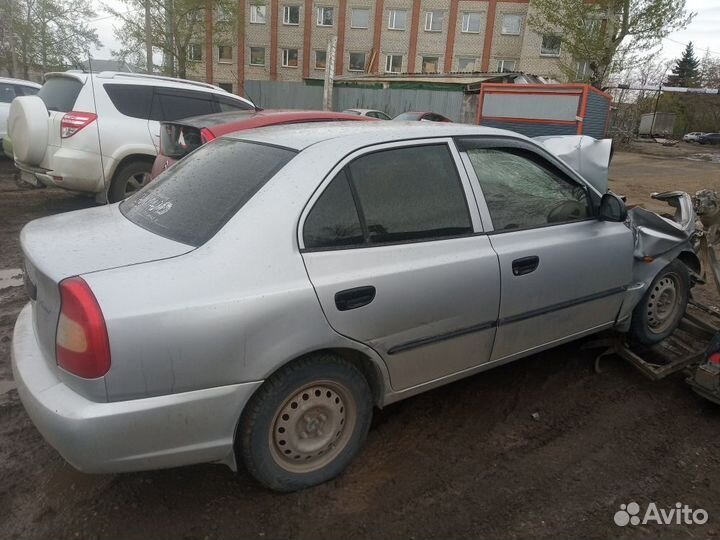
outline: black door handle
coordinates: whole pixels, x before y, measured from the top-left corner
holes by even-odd
[[[374,286],[363,286],[341,291],[336,293],[334,298],[336,306],[339,311],[346,311],[362,307],[371,303],[374,299],[376,294],[376,290]]]
[[[512,262],[512,271],[515,276],[519,276],[528,274],[536,270],[539,265],[539,256],[529,256],[517,259]]]

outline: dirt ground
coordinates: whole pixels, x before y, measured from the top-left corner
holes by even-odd
[[[593,354],[573,343],[406,400],[378,412],[365,447],[347,472],[333,482],[297,494],[279,495],[262,490],[242,471],[236,475],[222,466],[208,465],[134,474],[89,476],[73,470],[41,437],[27,417],[10,380],[10,343],[13,323],[25,299],[22,287],[0,288],[0,538],[171,538],[175,539],[254,538],[506,538],[715,538],[720,536],[720,408],[693,395],[680,375],[653,383],[616,358],[606,359],[602,375],[593,371]],[[720,164],[673,155],[673,159],[630,153],[617,153],[611,173],[613,190],[653,209],[648,193],[655,190],[720,188]],[[27,190],[15,184],[8,161],[0,161],[0,270],[21,267],[17,235],[24,223],[37,217],[92,205],[89,199],[55,190]],[[616,510],[632,501],[669,510],[678,502],[709,512],[706,525],[646,525],[617,527],[612,520]],[[704,291],[705,298],[718,305],[717,295]]]

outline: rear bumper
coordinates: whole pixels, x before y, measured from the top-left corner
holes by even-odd
[[[242,383],[182,393],[119,402],[99,403],[88,400],[62,383],[43,358],[33,328],[31,307],[28,303],[18,318],[14,331],[12,351],[12,367],[19,394],[27,413],[43,436],[71,465],[84,472],[109,473],[154,469],[209,462],[223,462],[234,468],[233,439],[236,425],[245,404],[262,382]]]
[[[105,156],[101,159],[97,152],[90,152],[69,148],[48,146],[46,155],[42,162],[42,167],[36,167],[16,161],[16,165],[25,175],[25,181],[31,181],[28,175],[34,176],[37,181],[49,186],[54,186],[73,191],[93,193],[103,192],[105,188],[103,176],[103,164],[106,169],[113,170],[114,160]]]

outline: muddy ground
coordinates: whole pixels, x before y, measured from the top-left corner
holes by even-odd
[[[593,372],[593,354],[572,343],[407,400],[378,412],[364,450],[346,473],[333,482],[297,494],[277,495],[259,488],[243,471],[236,475],[222,466],[206,465],[145,473],[93,476],[74,471],[42,438],[27,418],[10,380],[10,342],[13,323],[26,298],[21,287],[0,288],[0,538],[171,538],[175,539],[254,538],[501,538],[707,538],[720,536],[720,408],[696,397],[685,385],[681,375],[653,383],[616,358],[605,361],[603,374]],[[720,163],[620,152],[611,171],[612,189],[652,208],[648,193],[654,190],[720,188]],[[91,205],[91,200],[56,190],[28,190],[15,184],[8,161],[0,161],[0,270],[20,267],[17,232],[30,219]],[[666,510],[678,502],[708,511],[707,525],[615,526],[613,516],[621,505],[636,500],[643,509],[651,502]],[[717,295],[706,290],[702,297],[718,305]]]

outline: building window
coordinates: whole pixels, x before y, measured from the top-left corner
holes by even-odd
[[[428,11],[425,15],[425,31],[432,32],[441,32],[443,26],[444,12],[440,11]]]
[[[515,60],[497,60],[497,67],[496,72],[500,73],[507,72],[515,72]]]
[[[352,8],[351,13],[351,28],[365,29],[369,28],[370,14],[370,10],[362,8]]]
[[[228,92],[232,93],[233,91],[233,84],[231,83],[224,83],[222,82],[217,85],[222,89]]]
[[[435,56],[422,56],[422,73],[435,73],[439,71],[439,57]]]
[[[233,54],[233,50],[232,46],[220,45],[218,48],[218,58],[219,62],[227,63],[228,62],[232,62]]]
[[[326,51],[322,50],[315,50],[315,69],[326,69],[326,61],[327,55]]]
[[[559,35],[550,34],[548,35],[543,35],[542,40],[541,48],[540,52],[541,56],[552,56],[556,57],[560,55],[561,39]]]
[[[334,9],[331,7],[317,7],[317,26],[333,27],[333,19]]]
[[[396,10],[392,9],[389,10],[388,25],[388,29],[393,30],[405,30],[407,26],[407,10]]]
[[[468,12],[462,14],[462,33],[480,33],[481,27],[481,13],[477,12]]]
[[[471,72],[475,71],[476,58],[464,57],[458,57],[458,71],[463,72]]]
[[[300,6],[284,6],[283,11],[283,25],[299,25],[299,20]]]
[[[282,67],[298,67],[298,49],[282,49]]]
[[[386,65],[385,72],[390,73],[401,73],[402,69],[402,65],[403,55],[386,55]]]
[[[250,5],[250,23],[255,24],[266,24],[266,5]]]
[[[192,43],[188,46],[187,55],[187,59],[190,61],[202,61],[202,48],[201,44],[196,43]]]
[[[250,47],[250,65],[259,66],[265,66],[265,47]]]
[[[519,35],[520,33],[522,17],[521,15],[509,14],[504,14],[503,19],[501,33],[507,35]]]
[[[348,71],[365,71],[366,53],[358,52],[351,52],[349,56],[349,64]]]
[[[575,69],[576,73],[575,79],[578,81],[585,81],[590,79],[592,72],[589,61],[585,60],[586,61],[577,61],[575,65]]]

